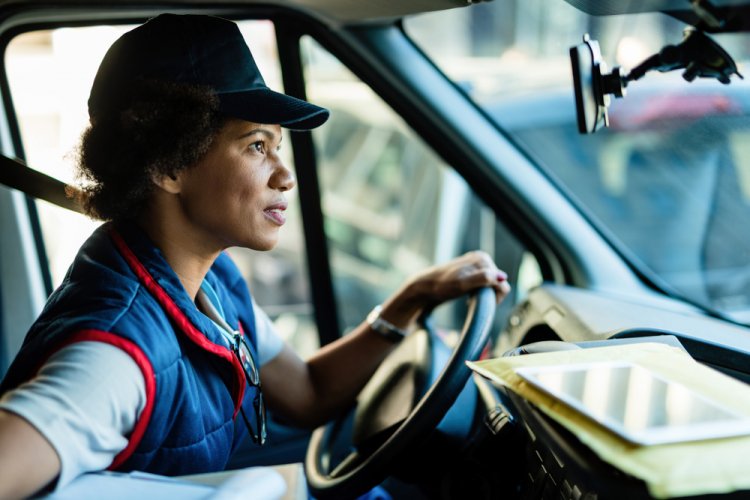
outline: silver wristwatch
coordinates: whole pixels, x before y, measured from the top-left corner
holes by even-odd
[[[405,329],[400,328],[385,320],[380,316],[382,308],[382,305],[376,305],[373,309],[367,316],[366,321],[370,328],[382,336],[395,343],[401,341],[408,333]]]

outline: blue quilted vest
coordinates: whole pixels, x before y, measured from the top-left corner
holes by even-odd
[[[129,444],[115,459],[109,469],[139,470],[168,475],[176,475],[223,470],[235,446],[247,435],[243,425],[234,426],[241,403],[248,415],[253,414],[252,403],[256,388],[247,386],[240,364],[213,323],[199,311],[160,252],[140,229],[133,225],[108,223],[97,229],[82,247],[59,288],[51,295],[41,315],[31,328],[20,351],[0,386],[0,394],[30,379],[52,353],[74,342],[86,340],[102,341],[117,346],[129,354],[142,370],[146,384],[147,403],[129,438]],[[206,277],[221,301],[228,324],[244,332],[255,352],[255,319],[250,295],[244,280],[228,256],[221,253]]]

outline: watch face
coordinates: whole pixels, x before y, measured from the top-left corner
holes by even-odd
[[[376,305],[371,311],[368,315],[366,319],[367,323],[372,327],[374,328],[373,325],[376,322],[380,319],[379,316],[382,309],[382,305]]]

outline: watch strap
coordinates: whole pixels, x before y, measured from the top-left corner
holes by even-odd
[[[409,333],[407,331],[394,325],[381,317],[382,306],[377,304],[368,315],[366,321],[372,330],[394,343],[399,342]]]

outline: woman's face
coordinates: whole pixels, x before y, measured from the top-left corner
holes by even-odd
[[[179,172],[180,189],[179,198],[182,210],[191,229],[208,243],[224,248],[231,246],[240,246],[258,250],[270,250],[277,244],[279,231],[285,222],[285,211],[287,207],[285,192],[293,188],[297,182],[292,173],[282,162],[278,154],[282,136],[280,126],[259,124],[240,120],[230,120],[219,132],[206,155],[194,166]]]

